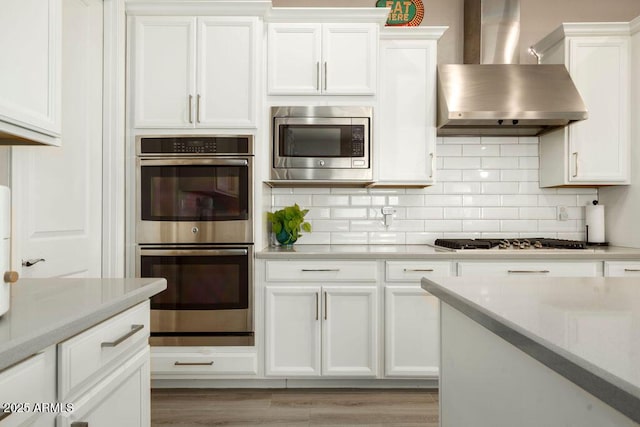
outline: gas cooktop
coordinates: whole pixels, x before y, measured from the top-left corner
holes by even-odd
[[[512,239],[436,239],[434,243],[437,246],[452,249],[462,249],[466,250],[473,249],[510,249],[527,250],[550,249],[567,249],[571,250],[582,249],[588,249],[586,242],[581,241],[546,238],[516,238]]]

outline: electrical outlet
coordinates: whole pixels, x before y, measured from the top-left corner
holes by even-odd
[[[558,208],[557,206],[557,219],[560,221],[567,221],[569,216],[568,214],[567,207],[563,206],[559,206]]]

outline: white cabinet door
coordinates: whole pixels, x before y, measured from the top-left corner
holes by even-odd
[[[320,92],[321,68],[321,37],[322,33],[320,24],[270,24],[268,31],[268,94],[314,94]]]
[[[196,82],[195,78],[196,32],[196,17],[173,17],[153,16],[153,17],[134,17],[134,40],[131,57],[134,73],[134,89],[133,94],[134,126],[140,128],[183,128],[193,127],[195,112]]]
[[[327,286],[322,288],[323,294],[322,361],[322,374],[333,376],[362,376],[375,377],[377,369],[377,321],[377,286]]]
[[[629,179],[628,167],[629,145],[629,42],[628,37],[589,37],[571,39],[569,43],[569,71],[588,109],[589,118],[569,127],[571,160],[569,181],[577,183],[586,182],[623,183]]]
[[[327,94],[354,95],[367,95],[374,94],[376,86],[377,54],[377,24],[324,24],[322,50],[323,61],[322,68],[323,79],[322,84],[323,92]]]
[[[437,40],[382,40],[380,52],[381,73],[380,80],[379,134],[377,140],[379,165],[378,179],[379,183],[412,184],[432,184],[435,179],[436,113],[435,109],[436,87]]]
[[[1,72],[0,85],[0,139],[5,133],[35,139],[40,142],[60,145],[61,123],[60,105],[61,95],[60,68],[61,64],[61,0],[4,0],[0,17],[0,68]],[[37,133],[57,137],[51,139]]]
[[[57,427],[71,427],[76,423],[86,422],[90,427],[107,427],[120,426],[127,427],[150,426],[150,404],[149,347],[147,346],[118,367],[113,373],[97,386],[74,401],[74,412],[62,414],[58,418]]]
[[[397,377],[437,377],[439,369],[439,318],[438,299],[419,287],[420,286],[385,286],[385,375]]]
[[[256,107],[255,97],[256,89],[256,34],[257,18],[198,17],[197,91],[196,100],[196,125],[207,127],[242,127],[253,126]]]
[[[266,316],[265,333],[266,352],[265,359],[267,376],[319,376],[321,372],[320,351],[321,341],[320,298],[320,286],[302,286],[290,287],[268,286],[265,289],[265,312]]]
[[[276,95],[326,94],[331,95],[365,95],[374,94],[376,89],[377,49],[377,24],[303,24],[275,23],[269,25],[268,36],[268,94]]]

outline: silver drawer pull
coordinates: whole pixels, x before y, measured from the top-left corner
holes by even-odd
[[[627,272],[640,272],[640,269],[631,269],[625,268],[624,271]]]
[[[182,362],[176,361],[173,366],[211,366],[215,363],[213,361],[205,362]]]
[[[405,272],[432,272],[435,270],[433,269],[409,269],[405,268],[404,271]]]
[[[339,269],[301,269],[302,272],[338,272],[341,270]]]
[[[508,270],[508,273],[519,274],[546,274],[551,272],[548,270]]]
[[[103,342],[100,347],[114,347],[120,344],[144,328],[144,325],[132,325],[131,330],[114,341],[110,342]]]
[[[1,421],[9,417],[14,412],[8,411],[0,414],[0,421]]]

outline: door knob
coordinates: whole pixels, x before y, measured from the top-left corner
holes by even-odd
[[[22,264],[22,266],[29,267],[30,267],[40,262],[44,262],[46,260],[42,258],[39,259],[32,259],[24,261],[23,259]]]
[[[6,271],[3,276],[4,282],[9,283],[13,283],[17,282],[19,278],[19,274],[17,272],[13,271]]]

